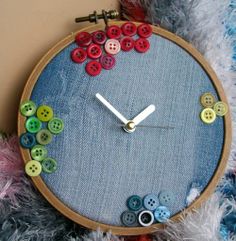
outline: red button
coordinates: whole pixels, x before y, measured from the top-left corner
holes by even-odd
[[[115,59],[112,55],[106,54],[108,55],[105,55],[100,58],[100,62],[103,68],[107,70],[108,70],[112,69],[115,65]]]
[[[87,73],[92,76],[95,76],[99,75],[102,69],[101,63],[98,62],[94,60],[91,61],[87,63],[85,68]]]
[[[137,30],[137,28],[135,24],[131,22],[128,22],[124,23],[121,27],[123,34],[123,35],[128,36],[134,36],[136,34]]]
[[[134,41],[132,37],[126,36],[127,37],[123,37],[120,42],[121,46],[121,49],[124,51],[129,51],[133,49],[134,47]]]
[[[143,53],[147,51],[150,47],[150,45],[149,41],[145,38],[140,38],[136,40],[135,43],[135,47],[136,51],[139,51],[137,52]]]
[[[115,25],[111,25],[113,26],[109,26],[106,31],[107,36],[112,39],[116,39],[120,38],[120,37],[122,33],[121,29],[117,26]]]
[[[92,41],[92,37],[90,33],[86,32],[81,32],[77,34],[75,40],[77,44],[81,47],[84,47],[89,45]]]
[[[102,54],[102,50],[100,46],[96,44],[93,44],[93,43],[89,45],[87,49],[87,53],[89,58],[95,59],[99,58]]]
[[[145,38],[147,38],[151,36],[152,34],[152,29],[150,25],[144,23],[144,24],[139,25],[137,31],[139,36]]]
[[[78,63],[82,63],[86,60],[87,56],[87,55],[86,51],[82,48],[78,48],[74,49],[71,53],[71,58],[74,62]]]
[[[103,31],[95,31],[92,35],[93,42],[96,44],[103,45],[105,42],[107,38],[105,32]]]

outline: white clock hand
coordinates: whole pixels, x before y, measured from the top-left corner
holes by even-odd
[[[128,120],[119,112],[103,97],[98,93],[96,94],[96,98],[104,104],[117,118],[125,124],[127,124]]]
[[[135,126],[136,126],[145,119],[152,113],[155,111],[155,105],[150,105],[146,108],[133,119],[132,122],[134,122]]]

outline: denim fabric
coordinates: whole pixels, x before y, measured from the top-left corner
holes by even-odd
[[[186,195],[189,185],[194,181],[201,182],[203,189],[207,186],[218,164],[223,144],[224,130],[224,123],[222,118],[217,118],[213,124],[208,125],[201,122],[199,115],[202,108],[199,102],[200,95],[206,92],[217,94],[208,76],[197,62],[179,46],[161,37],[155,35],[150,38],[151,49],[143,55],[134,51],[128,53],[120,52],[116,57],[116,67],[110,71],[104,70],[98,77],[91,77],[85,73],[85,63],[81,65],[73,63],[70,58],[70,53],[77,45],[71,44],[62,51],[49,63],[40,76],[33,90],[31,99],[39,105],[44,104],[52,106],[56,115],[64,120],[65,126],[64,132],[55,137],[52,143],[48,146],[49,156],[58,160],[58,170],[52,174],[42,174],[42,178],[54,194],[71,209],[93,220],[112,225],[121,225],[120,218],[121,213],[127,209],[126,201],[129,196],[136,194],[142,197],[149,193],[158,193],[163,190],[172,191],[176,196],[176,201],[170,208],[173,215],[184,208]],[[170,130],[140,127],[132,134],[125,133],[120,126],[120,121],[95,98],[97,91],[111,102],[126,118],[130,119],[135,116],[150,104],[156,104],[156,111],[143,121],[142,125],[174,126]]]

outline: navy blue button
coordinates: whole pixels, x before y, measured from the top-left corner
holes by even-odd
[[[161,205],[165,206],[169,206],[173,205],[175,201],[175,197],[173,193],[169,191],[161,191],[159,195],[159,201]]]
[[[130,197],[129,197],[127,201],[127,205],[129,209],[133,211],[137,211],[141,209],[142,205],[142,201],[141,197],[137,196],[139,195],[134,195]]]
[[[154,216],[152,212],[148,210],[145,210],[141,212],[138,217],[138,222],[139,220],[140,225],[146,227],[152,225],[154,221]]]
[[[159,222],[162,223],[166,222],[170,217],[170,211],[166,208],[168,207],[162,206],[160,206],[155,210],[154,215],[155,219]]]
[[[153,194],[149,194],[145,196],[143,202],[144,207],[149,210],[153,211],[154,210],[158,207],[159,203],[159,199],[158,199],[157,195]]]
[[[134,226],[136,223],[137,218],[135,213],[130,211],[126,211],[124,212],[123,212],[121,216],[121,220],[123,224],[124,225],[130,227],[130,226]]]
[[[29,149],[33,147],[36,143],[36,139],[34,135],[30,133],[23,133],[20,137],[20,143],[23,148],[25,148]]]

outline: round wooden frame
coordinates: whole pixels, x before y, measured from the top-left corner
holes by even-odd
[[[90,229],[96,230],[99,226],[103,232],[111,231],[113,234],[120,235],[137,235],[151,233],[157,231],[158,228],[162,228],[163,224],[157,224],[147,227],[130,227],[132,228],[107,225],[91,220],[73,211],[58,199],[48,188],[40,176],[38,177],[33,177],[32,180],[35,185],[47,200],[58,210],[64,215],[75,222],[84,226]],[[48,63],[63,49],[73,42],[77,33],[83,31],[92,32],[104,28],[104,25],[94,25],[80,30],[69,35],[58,43],[46,53],[36,66],[30,76],[26,84],[20,101],[29,100],[34,86],[41,73]],[[224,143],[221,155],[221,159],[219,162],[217,169],[208,185],[202,193],[185,211],[189,211],[200,206],[201,203],[206,200],[213,191],[224,171],[226,166],[231,146],[232,132],[230,112],[224,118]],[[193,46],[177,36],[161,28],[153,26],[153,33],[154,33],[171,41],[178,45],[189,53],[202,67],[208,75],[217,91],[220,99],[227,103],[227,99],[224,93],[222,86],[215,73],[203,57]],[[18,137],[25,131],[25,126],[24,128],[25,118],[19,112],[18,117]],[[25,163],[31,159],[30,153],[27,149],[20,148]],[[178,220],[182,212],[180,212],[172,217],[172,220]],[[109,23],[120,26],[124,22],[120,21],[116,21]],[[139,22],[134,24],[139,25]]]

